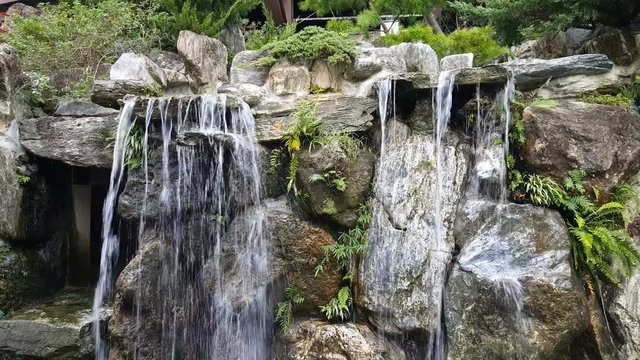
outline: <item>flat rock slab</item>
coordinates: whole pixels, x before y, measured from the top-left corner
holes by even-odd
[[[92,359],[94,347],[92,332],[92,305],[93,289],[69,288],[64,290],[54,298],[38,306],[17,312],[0,320],[0,358],[15,359],[45,359],[49,360],[86,359]],[[106,311],[100,321],[106,321],[108,315]]]
[[[489,65],[484,67],[472,68],[467,68],[456,70],[455,84],[458,85],[497,84],[505,84],[510,77],[509,70],[502,66],[498,65]],[[406,73],[404,74],[391,76],[394,80],[399,81],[410,82],[414,89],[434,89],[438,87],[438,77],[422,73]]]
[[[503,66],[512,71],[515,77],[517,86],[523,89],[532,89],[542,84],[551,78],[555,78],[573,75],[593,75],[607,73],[613,68],[613,63],[606,55],[600,54],[583,54],[548,60],[538,59],[518,59],[501,64]]]
[[[336,132],[351,132],[366,131],[373,126],[373,114],[377,109],[377,100],[372,98],[347,96],[340,94],[327,94],[309,97],[309,101],[318,101],[317,114],[321,121],[322,126],[326,129]],[[264,101],[255,109],[256,129],[257,141],[264,142],[280,140],[293,120],[297,105],[296,101],[283,101],[279,99],[279,101]]]
[[[85,117],[81,118],[69,117],[52,117],[49,116],[24,120],[20,122],[20,142],[29,152],[39,157],[60,161],[73,166],[86,167],[110,168],[112,164],[112,156],[113,150],[108,146],[109,138],[113,136],[118,123],[116,116],[102,117]]]

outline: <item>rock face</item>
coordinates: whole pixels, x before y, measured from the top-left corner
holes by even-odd
[[[317,114],[325,130],[338,133],[366,131],[372,128],[374,118],[372,114],[377,110],[377,100],[367,97],[357,97],[340,94],[322,94],[314,96],[309,100],[317,101]],[[256,135],[259,141],[275,141],[282,138],[293,119],[297,104],[295,101],[284,101],[278,98],[278,101],[265,100],[255,109]]]
[[[243,83],[252,84],[258,86],[263,86],[267,81],[269,74],[269,68],[259,66],[254,64],[263,56],[263,53],[258,51],[247,50],[236,54],[233,59],[230,72],[230,84]]]
[[[118,110],[101,106],[87,101],[74,99],[64,99],[59,102],[58,107],[55,113],[56,116],[66,117],[94,117],[117,116],[119,112]]]
[[[344,65],[339,65],[329,64],[325,59],[315,60],[312,67],[310,75],[311,77],[311,85],[320,90],[327,91],[332,91],[336,92],[342,90],[343,82]]]
[[[529,88],[533,88],[545,82],[550,78],[555,78],[573,75],[593,75],[606,73],[612,69],[613,64],[606,55],[598,54],[585,54],[565,57],[551,60],[531,59],[516,59],[501,65],[506,67],[512,71],[515,77],[517,86],[524,89]]]
[[[389,73],[402,73],[407,71],[407,65],[403,56],[398,52],[389,48],[382,48],[366,47],[360,49],[360,54],[356,57],[351,65],[345,72],[345,76],[348,80],[363,81],[382,71]]]
[[[409,135],[407,129],[399,123],[390,122],[387,141],[381,155],[373,197],[373,217],[367,247],[363,256],[358,281],[359,291],[356,303],[366,310],[369,320],[381,330],[392,333],[417,331],[430,333],[440,325],[439,316],[447,267],[453,249],[452,222],[467,171],[468,147],[462,143],[454,132],[449,132],[443,145],[442,194],[443,205],[440,218],[436,219],[437,174],[435,170],[433,135]],[[441,233],[438,237],[438,224],[443,224]]]
[[[130,80],[139,81],[144,83],[151,87],[155,86],[166,87],[167,83],[166,75],[162,69],[152,61],[144,55],[132,53],[123,53],[111,67],[110,72],[110,80],[117,81],[126,81]]]
[[[177,48],[186,65],[186,69],[190,76],[196,87],[200,88],[205,87],[210,89],[214,89],[217,81],[227,81],[227,48],[218,40],[186,30],[180,32],[177,42]]]
[[[590,176],[588,182],[603,189],[610,189],[624,182],[640,170],[640,115],[621,107],[572,102],[561,102],[555,107],[528,107],[523,114],[527,143],[523,154],[527,165],[535,173],[545,173],[560,179],[564,178],[570,169],[584,169]]]
[[[20,142],[31,153],[40,157],[61,161],[70,165],[84,167],[110,168],[112,164],[112,150],[107,147],[107,139],[117,126],[117,118],[112,117],[86,117],[82,118],[60,117],[43,117],[21,121],[20,128]]]
[[[605,54],[617,65],[625,66],[630,65],[637,59],[639,49],[633,33],[625,30],[604,26],[598,27],[582,45],[578,52],[585,54],[590,53]]]
[[[1,139],[0,143],[4,141],[7,146],[0,146],[0,186],[3,190],[0,196],[0,239],[10,240],[23,239],[24,235],[20,225],[22,213],[22,202],[24,190],[19,181],[19,176],[28,176],[26,173],[27,170],[24,164],[26,161],[26,155],[19,148],[9,147],[9,139]]]
[[[617,334],[620,339],[618,359],[634,359],[640,357],[640,311],[637,300],[640,296],[640,273],[637,272],[627,280],[623,289],[617,290],[612,302],[609,306],[608,315],[614,329],[614,334]]]
[[[48,287],[47,279],[44,275],[47,270],[44,262],[36,250],[25,247],[14,246],[0,240],[0,310],[7,312],[16,310],[32,301],[48,294],[52,289]],[[0,331],[0,339],[2,339],[2,331]]]
[[[93,289],[75,289],[71,288],[64,291],[53,299],[47,301],[34,308],[22,310],[0,321],[0,358],[15,359],[88,360],[93,358],[94,343],[93,339],[91,303]],[[101,316],[101,321],[106,321],[108,314],[104,312]]]
[[[405,360],[406,356],[400,347],[370,330],[366,325],[350,323],[340,324],[330,324],[322,320],[305,320],[294,323],[289,331],[281,335],[277,346],[278,350],[276,356],[276,360],[320,360],[324,359],[357,360]]]
[[[147,83],[140,81],[127,80],[123,81],[103,80],[94,80],[91,96],[91,101],[96,104],[116,109],[120,109],[119,101],[127,95],[143,95],[148,96],[157,95],[161,95],[162,89],[155,87],[150,87]]]
[[[441,59],[440,64],[440,70],[445,71],[458,70],[466,68],[473,68],[474,53],[468,53],[466,54],[462,54],[450,55],[445,57]]]
[[[435,79],[437,79],[440,65],[437,54],[435,52],[429,45],[421,43],[401,43],[390,48],[402,55],[406,63],[407,71],[412,72],[426,73]]]
[[[269,73],[268,85],[270,92],[276,95],[308,95],[311,82],[310,74],[306,67],[279,63],[272,67]]]
[[[518,47],[515,51],[516,57],[523,59],[527,58],[548,59],[552,59],[575,55],[584,41],[592,34],[593,30],[580,28],[570,28],[565,31],[559,31],[545,36],[537,40],[532,40]]]
[[[368,150],[360,149],[345,149],[336,141],[311,151],[302,152],[299,156],[299,168],[297,178],[303,191],[308,195],[310,209],[315,216],[327,217],[332,221],[347,228],[353,228],[356,224],[358,206],[366,201],[374,171],[377,157]],[[336,189],[333,180],[343,179],[347,188],[343,191]],[[313,175],[325,176],[324,180],[312,180]]]
[[[559,359],[565,357],[572,342],[582,337],[588,326],[586,299],[579,281],[573,277],[569,261],[571,247],[568,232],[560,215],[553,211],[528,205],[498,205],[483,201],[468,201],[460,206],[460,211],[456,221],[456,244],[462,248],[448,282],[445,309],[449,359],[511,359],[524,357],[538,359]]]
[[[12,94],[16,91],[16,87],[20,73],[16,54],[14,52],[8,45],[2,45],[0,48],[0,132],[4,132],[9,126],[15,115],[15,103],[12,98]],[[23,5],[19,3],[11,6]]]

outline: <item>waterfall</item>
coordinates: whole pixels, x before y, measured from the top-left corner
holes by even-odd
[[[381,132],[380,153],[380,160],[385,152],[385,145],[387,141],[386,137],[387,135],[387,127],[389,100],[391,97],[395,102],[395,98],[393,90],[393,82],[391,78],[386,78],[377,83],[378,107],[379,111]],[[395,104],[392,104],[392,111],[396,112],[395,111]]]
[[[100,326],[100,314],[105,301],[110,297],[113,278],[113,270],[118,254],[119,240],[118,236],[114,231],[113,225],[118,193],[122,183],[124,172],[126,146],[133,123],[132,118],[135,101],[129,99],[124,105],[119,117],[119,122],[116,133],[109,189],[103,206],[102,219],[103,223],[102,232],[103,243],[101,251],[100,272],[93,303],[93,329],[96,342],[96,359],[106,359],[108,354],[107,344]]]
[[[435,100],[435,120],[434,127],[435,131],[434,154],[436,161],[435,172],[436,170],[436,189],[434,218],[435,234],[435,240],[438,247],[442,248],[446,248],[446,243],[444,227],[444,220],[442,212],[443,204],[443,200],[442,196],[443,192],[443,140],[448,128],[449,121],[451,116],[452,98],[455,79],[455,73],[450,71],[442,71],[439,76]],[[442,320],[444,299],[444,290],[445,284],[444,280],[439,288],[433,289],[437,292],[436,296],[441,299],[441,304],[437,317],[437,326],[431,334],[430,332],[427,354],[427,360],[445,360],[446,356],[446,343],[444,325]]]
[[[144,271],[139,271],[135,310],[137,329],[142,329],[150,311],[161,321],[162,332],[159,359],[263,359],[270,351],[269,344],[272,328],[271,304],[268,298],[266,280],[269,275],[269,256],[263,230],[263,214],[260,205],[260,181],[254,119],[248,106],[243,102],[221,95],[205,95],[188,101],[186,109],[180,101],[175,114],[167,99],[149,100],[144,125],[142,169],[144,192],[138,224],[138,240],[141,248],[150,234],[156,234],[161,244],[162,271],[154,279],[142,278]],[[112,178],[109,195],[105,204],[105,215],[112,219],[116,210],[117,194],[122,178],[125,140],[116,144]],[[103,247],[103,264],[117,251],[117,236],[111,233],[110,221],[105,221],[105,243]],[[101,270],[100,298],[105,300],[113,275],[113,268]],[[121,115],[119,129],[132,129],[131,105],[127,104]],[[141,289],[149,283],[157,283],[160,294],[151,298]],[[104,360],[108,351],[101,340],[96,357]],[[230,231],[230,223],[241,216],[248,219]],[[133,352],[135,358],[141,340],[136,340]],[[103,304],[101,299],[94,307],[96,311]],[[147,215],[157,210],[157,219]],[[153,117],[159,113],[159,121]]]

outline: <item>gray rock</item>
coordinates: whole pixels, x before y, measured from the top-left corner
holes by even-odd
[[[246,50],[245,43],[245,38],[240,27],[237,25],[232,25],[223,30],[220,36],[222,42],[226,47],[231,54],[236,54]]]
[[[115,116],[109,117],[86,117],[82,118],[64,117],[43,117],[20,121],[20,142],[29,152],[39,157],[60,161],[73,166],[87,167],[110,168],[112,164],[112,150],[108,148],[107,139],[117,127],[117,120]]]
[[[0,45],[0,134],[8,128],[16,113],[16,106],[15,99],[12,95],[17,89],[18,80],[20,75],[20,71],[17,56],[13,50],[7,45]],[[11,6],[23,5],[19,3]]]
[[[356,226],[357,213],[358,205],[365,203],[370,188],[377,157],[367,149],[346,149],[340,145],[338,140],[310,151],[303,151],[298,155],[299,164],[297,178],[301,188],[308,196],[308,204],[313,215],[325,217],[346,228],[352,228]],[[346,189],[342,192],[332,186],[332,180],[344,178]],[[324,181],[311,181],[311,177],[315,175],[328,175]],[[329,212],[329,203],[334,205]]]
[[[14,25],[14,20],[11,18],[17,16],[19,17],[26,18],[36,15],[38,15],[42,12],[37,8],[21,3],[14,3],[7,9],[6,14],[0,29],[3,32],[7,32],[11,30]]]
[[[560,214],[554,211],[529,205],[498,205],[489,202],[472,200],[462,204],[457,217],[455,237],[461,251],[448,281],[445,309],[449,359],[560,359],[565,357],[572,342],[580,339],[588,328],[587,302],[580,282],[573,276],[569,260],[571,246],[568,232]]]
[[[162,68],[155,64],[152,60],[141,54],[129,53],[123,53],[111,67],[109,79],[115,81],[139,81],[151,87],[167,87],[167,81],[166,76]]]
[[[440,71],[449,71],[458,70],[466,68],[473,68],[474,53],[466,53],[464,54],[459,54],[451,55],[443,57],[440,61]]]
[[[589,54],[593,53],[604,54],[617,65],[625,66],[630,65],[638,58],[639,51],[633,33],[622,29],[605,26],[599,26],[582,45],[578,52],[584,54]]]
[[[565,98],[579,98],[582,94],[604,93],[616,93],[626,84],[631,77],[628,69],[618,67],[614,67],[610,72],[594,75],[574,75],[552,79],[539,88],[534,90],[537,97],[558,99]]]
[[[214,89],[218,81],[227,81],[227,50],[223,43],[216,39],[202,35],[186,30],[180,32],[177,42],[177,49],[186,64],[186,69],[191,78],[194,82],[195,87],[210,90]]]
[[[266,94],[264,88],[252,84],[246,83],[239,83],[237,84],[227,85],[223,85],[218,88],[218,93],[223,94],[230,94],[242,100],[252,107],[257,106],[262,100]]]
[[[598,54],[587,54],[583,55],[575,55],[551,60],[533,59],[517,59],[501,64],[512,71],[515,77],[517,86],[524,89],[530,89],[538,86],[545,82],[550,78],[555,78],[573,75],[591,75],[607,73],[612,69],[613,64],[606,55]]]
[[[407,332],[431,333],[440,326],[439,317],[447,267],[453,248],[453,220],[467,171],[468,146],[462,143],[454,132],[449,132],[443,144],[442,195],[443,204],[440,218],[436,219],[437,176],[435,163],[433,135],[410,135],[401,123],[390,122],[387,131],[388,137],[381,155],[373,196],[373,217],[366,250],[362,257],[358,281],[358,297],[355,302],[367,312],[369,321],[382,331],[394,333]],[[438,236],[438,224],[442,224],[442,234]]]
[[[377,100],[366,97],[357,97],[340,94],[323,94],[313,96],[312,101],[317,101],[317,114],[325,130],[332,132],[350,132],[365,131],[372,128],[374,119],[372,115],[377,109]],[[293,115],[297,109],[296,101],[280,98],[261,101],[259,106],[255,108],[256,134],[259,141],[275,141],[281,139],[293,119]]]
[[[102,80],[94,80],[91,96],[91,101],[96,104],[116,109],[120,108],[119,102],[127,95],[142,95],[147,96],[157,94],[158,92],[162,92],[162,89],[157,87],[150,87],[147,83],[139,81],[124,81]]]
[[[101,106],[85,100],[73,99],[64,99],[59,102],[58,107],[55,113],[56,116],[67,117],[94,117],[117,116],[119,112],[118,110]]]
[[[391,47],[391,48],[402,55],[407,65],[407,71],[424,73],[428,74],[434,78],[437,78],[439,71],[440,65],[437,54],[435,52],[429,45],[421,43],[404,43]]]
[[[166,71],[167,70],[178,72],[182,74],[186,74],[186,67],[184,62],[181,58],[179,54],[171,52],[165,51],[154,51],[147,55],[153,62]]]
[[[344,66],[340,65],[329,64],[325,59],[319,59],[314,62],[310,72],[311,80],[311,85],[319,89],[337,92],[342,89]]]
[[[588,181],[591,185],[596,186],[603,190],[609,190],[623,183],[640,170],[640,114],[621,107],[563,101],[554,107],[528,107],[523,114],[523,118],[527,140],[523,155],[525,161],[531,172],[551,175],[562,180],[571,169],[583,169],[589,174]]]
[[[94,344],[93,339],[91,301],[94,289],[71,289],[65,290],[54,298],[35,307],[14,313],[0,321],[0,358],[7,357],[13,359],[89,360],[93,358]],[[104,311],[101,315],[101,321],[106,323],[109,313]]]
[[[626,281],[623,288],[616,291],[608,310],[608,316],[622,343],[619,347],[618,359],[634,359],[640,357],[640,310],[637,299],[640,298],[640,273],[637,272]]]
[[[276,345],[276,360],[320,360],[324,359],[357,360],[403,360],[407,358],[403,350],[397,345],[374,332],[365,325],[352,323],[336,324],[329,324],[325,320],[297,320],[288,332],[281,334]]]
[[[309,93],[310,83],[311,80],[309,72],[305,66],[291,65],[283,63],[279,63],[272,67],[269,73],[268,85],[270,92],[276,95],[305,95]]]
[[[246,50],[236,54],[233,59],[230,72],[230,84],[243,83],[252,84],[258,86],[263,86],[267,81],[269,74],[269,68],[256,65],[255,63],[263,56],[263,53],[258,51]]]
[[[517,48],[514,52],[516,57],[522,59],[526,58],[547,59],[551,59],[575,55],[582,44],[591,34],[594,30],[578,28],[570,28],[565,31],[559,31],[545,36],[537,40],[529,41]]]
[[[47,284],[47,279],[44,275],[48,269],[45,263],[36,250],[16,245],[12,245],[0,240],[0,310],[6,313],[16,310],[42,297],[49,295],[51,291],[55,289],[58,284]],[[0,327],[0,353],[2,349],[2,339],[3,333]]]
[[[24,239],[24,229],[20,226],[23,207],[22,202],[25,191],[24,187],[19,183],[19,176],[28,176],[26,173],[27,169],[24,165],[27,156],[20,150],[0,146],[0,186],[3,190],[0,196],[0,239],[11,240]]]
[[[389,48],[360,47],[360,53],[348,67],[345,73],[345,78],[351,80],[360,81],[365,80],[371,77],[375,74],[383,71],[394,74],[407,72],[407,65],[402,54]]]
[[[499,65],[489,65],[479,68],[466,68],[456,71],[455,82],[456,85],[468,85],[489,84],[502,84],[506,83],[510,75],[506,68]],[[410,82],[410,87],[416,89],[435,89],[438,85],[438,76],[434,77],[430,75],[421,73],[405,73],[407,74],[394,75],[393,79],[402,82]]]

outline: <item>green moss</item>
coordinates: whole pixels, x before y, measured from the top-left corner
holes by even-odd
[[[633,103],[633,99],[626,96],[622,92],[615,95],[605,94],[595,94],[587,94],[583,95],[580,99],[582,102],[589,103],[605,105],[619,106],[628,107]]]
[[[328,215],[333,215],[337,213],[337,209],[335,203],[333,199],[325,199],[323,202],[323,206],[322,213]]]

